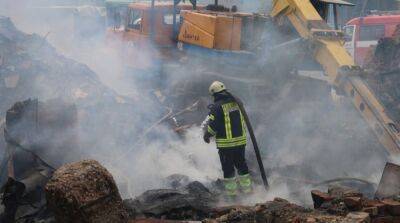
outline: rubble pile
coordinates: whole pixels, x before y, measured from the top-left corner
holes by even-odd
[[[400,83],[399,74],[400,76],[400,26],[398,26],[393,37],[386,37],[379,40],[378,44],[368,57],[366,67],[369,70],[366,79],[368,85],[376,94],[387,110],[390,117],[398,124],[400,123],[400,90],[398,87]]]
[[[44,187],[62,160],[58,158],[61,154],[66,157],[68,153],[72,153],[76,147],[76,136],[73,131],[76,124],[76,107],[72,104],[66,103],[56,100],[45,102],[31,99],[15,103],[6,113],[6,120],[3,128],[4,134],[4,140],[7,144],[5,154],[0,163],[0,184],[4,193],[1,200],[5,206],[4,216],[0,210],[0,222],[35,222],[40,220],[44,221],[53,219],[46,206],[46,200],[44,194]]]
[[[104,149],[108,155],[111,147],[116,154],[118,148],[123,149],[136,143],[149,126],[158,126],[154,122],[164,115],[165,109],[146,97],[135,99],[120,96],[100,82],[95,73],[86,66],[59,54],[46,40],[46,36],[42,37],[35,34],[27,34],[17,30],[9,18],[0,16],[0,94],[2,98],[0,105],[0,122],[2,130],[6,129],[5,137],[0,137],[0,186],[3,186],[0,195],[0,222],[54,222],[54,216],[47,206],[44,194],[44,187],[55,171],[61,164],[85,157],[88,145],[99,153]],[[126,216],[119,193],[109,173],[99,168],[97,172],[92,172],[85,168],[97,165],[75,165],[60,169],[49,184],[47,195],[48,204],[60,221],[82,214],[89,219],[97,219],[104,215],[112,222],[121,222],[117,218]],[[107,209],[103,213],[91,212],[99,206]],[[69,214],[57,215],[62,208],[67,208]],[[76,168],[74,174],[68,175],[68,168]],[[73,205],[62,199],[63,197],[72,199]],[[89,195],[90,189],[100,190]],[[142,110],[151,111],[142,116]],[[92,205],[91,201],[97,199],[98,203]],[[88,183],[80,188],[80,183]],[[110,131],[110,126],[116,127]],[[144,121],[150,125],[143,125]],[[75,135],[79,133],[79,140]]]
[[[320,213],[311,209],[302,207],[291,203],[286,200],[280,198],[276,198],[272,201],[271,201],[253,206],[243,206],[220,208],[214,210],[213,214],[216,219],[208,219],[204,222],[275,222],[337,222],[345,218],[341,216],[331,216],[327,214]]]
[[[392,37],[386,37],[382,38],[378,41],[378,45],[371,51],[366,60],[367,64],[366,63],[366,68],[376,70],[374,71],[389,72],[399,69],[400,59],[400,52],[399,48],[400,40],[400,25],[397,25],[396,29],[394,32]]]
[[[347,218],[355,219],[355,217],[351,217],[337,215],[333,215],[317,210],[302,207],[280,198],[275,198],[274,200],[252,206],[234,205],[235,206],[216,207],[214,202],[209,202],[207,207],[198,208],[203,202],[201,197],[198,204],[192,199],[194,194],[191,195],[176,191],[164,190],[155,190],[146,192],[134,200],[130,200],[124,201],[125,205],[130,213],[131,218],[135,219],[134,222],[168,222],[171,220],[181,221],[190,220],[197,220],[209,223],[224,222],[280,222],[284,223],[301,222],[340,222]],[[197,182],[193,182],[191,187],[201,185]],[[160,219],[159,221],[155,221],[155,219]],[[155,199],[153,202],[151,199]]]
[[[56,220],[58,222],[127,222],[127,214],[123,206],[121,198],[117,187],[111,174],[95,160],[85,160],[65,165],[58,169],[46,186],[46,196],[49,208],[54,211]]]
[[[200,220],[208,217],[212,209],[216,206],[217,202],[215,195],[208,190],[203,184],[195,181],[180,189],[168,189],[150,190],[146,192],[134,199],[125,200],[124,203],[128,210],[132,218],[147,218],[151,217],[169,219],[179,219]]]
[[[124,203],[134,222],[169,222],[169,220],[183,221],[188,220],[200,220],[207,223],[228,222],[260,222],[303,223],[319,222],[330,223],[339,222],[343,223],[400,222],[400,202],[393,198],[377,199],[374,200],[366,197],[356,189],[340,186],[330,186],[327,193],[317,190],[313,190],[311,194],[314,204],[314,209],[300,206],[283,199],[279,198],[252,206],[235,205],[233,206],[218,206],[218,203],[210,202],[207,208],[196,208],[196,203],[191,200],[196,193],[192,194],[179,190],[154,190],[146,192],[140,196],[133,200],[126,200]],[[193,182],[191,187],[202,185],[197,182]],[[203,199],[199,199],[197,206],[203,203]]]
[[[16,177],[22,176],[26,166],[33,166],[24,153],[32,152],[38,155],[49,164],[55,168],[59,167],[64,160],[59,158],[61,153],[65,158],[70,154],[75,153],[78,145],[77,140],[78,136],[76,131],[77,123],[77,110],[74,104],[65,102],[60,100],[50,100],[45,102],[37,100],[28,99],[28,100],[16,102],[6,113],[5,132],[5,141],[9,144],[9,148],[13,148],[16,152],[14,157],[15,161],[19,165],[16,165],[17,172],[15,173]]]
[[[55,100],[62,100],[76,105],[79,122],[81,144],[106,150],[111,146],[120,148],[134,143],[141,134],[148,126],[136,124],[143,121],[153,123],[165,114],[165,108],[161,107],[156,100],[149,100],[150,97],[144,97],[143,102],[141,98],[129,98],[119,95],[113,90],[105,86],[88,66],[77,62],[58,53],[56,49],[48,43],[45,36],[23,33],[16,28],[9,18],[0,16],[0,94],[2,99],[0,103],[0,123],[6,112],[15,102],[37,97],[40,101]],[[143,114],[144,109],[149,110],[153,109],[151,115],[146,114],[146,118],[131,114]],[[111,131],[105,131],[111,126],[117,126]],[[118,139],[113,141],[109,139]]]
[[[54,222],[54,218],[52,213],[46,208],[46,201],[43,193],[41,193],[41,189],[36,182],[29,184],[25,184],[27,181],[20,182],[13,179],[9,178],[5,185],[3,185],[2,190],[2,194],[0,194],[1,201],[0,204],[0,222],[5,223],[13,223],[36,222],[40,222],[47,223]]]
[[[361,193],[351,188],[341,187],[333,187],[328,189],[328,193],[317,190],[311,192],[314,203],[314,208],[322,212],[325,212],[329,214],[343,216],[358,216],[369,220],[364,222],[400,222],[400,202],[394,198],[376,199],[370,199],[366,197]]]
[[[46,37],[42,37],[35,34],[26,34],[16,29],[10,19],[5,17],[0,17],[0,93],[2,96],[2,101],[0,104],[0,110],[2,114],[17,101],[21,101],[31,97],[40,98],[43,100],[51,98],[64,98],[77,101],[78,100],[95,103],[106,94],[112,95],[114,93],[106,88],[97,78],[96,74],[85,65],[76,62],[61,55],[46,41]]]

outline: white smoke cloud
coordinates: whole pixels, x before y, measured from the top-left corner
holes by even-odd
[[[220,175],[220,167],[217,150],[213,145],[206,144],[202,142],[201,132],[199,128],[193,128],[188,130],[183,141],[173,140],[169,140],[165,143],[159,142],[155,139],[145,145],[141,145],[132,152],[125,155],[120,163],[116,163],[106,157],[99,157],[114,175],[116,179],[129,184],[129,189],[130,196],[138,195],[146,190],[167,187],[164,183],[164,179],[169,176],[175,174],[181,174],[189,177],[190,180],[196,180],[204,183],[208,183],[217,179]]]

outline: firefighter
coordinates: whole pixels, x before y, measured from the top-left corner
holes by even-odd
[[[209,92],[212,96],[215,103],[209,106],[210,111],[208,116],[203,138],[206,143],[210,143],[210,138],[215,137],[216,144],[219,154],[224,177],[224,183],[225,193],[228,198],[235,198],[238,194],[239,191],[246,193],[252,193],[252,182],[246,162],[245,157],[245,149],[247,141],[246,134],[245,124],[243,116],[236,101],[228,92],[224,84],[218,81],[214,81],[209,88]],[[235,168],[238,173],[238,177],[236,179]]]

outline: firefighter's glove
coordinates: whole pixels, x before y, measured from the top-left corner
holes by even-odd
[[[204,142],[209,143],[210,143],[210,140],[211,134],[207,133],[205,133],[203,137]]]

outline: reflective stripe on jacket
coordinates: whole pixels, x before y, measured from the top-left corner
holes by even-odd
[[[242,146],[247,144],[246,132],[244,120],[243,116],[241,112],[237,103],[233,99],[229,98],[223,98],[223,100],[217,100],[215,104],[210,107],[209,120],[208,126],[207,128],[208,132],[216,138],[216,143],[218,148],[228,148]]]

